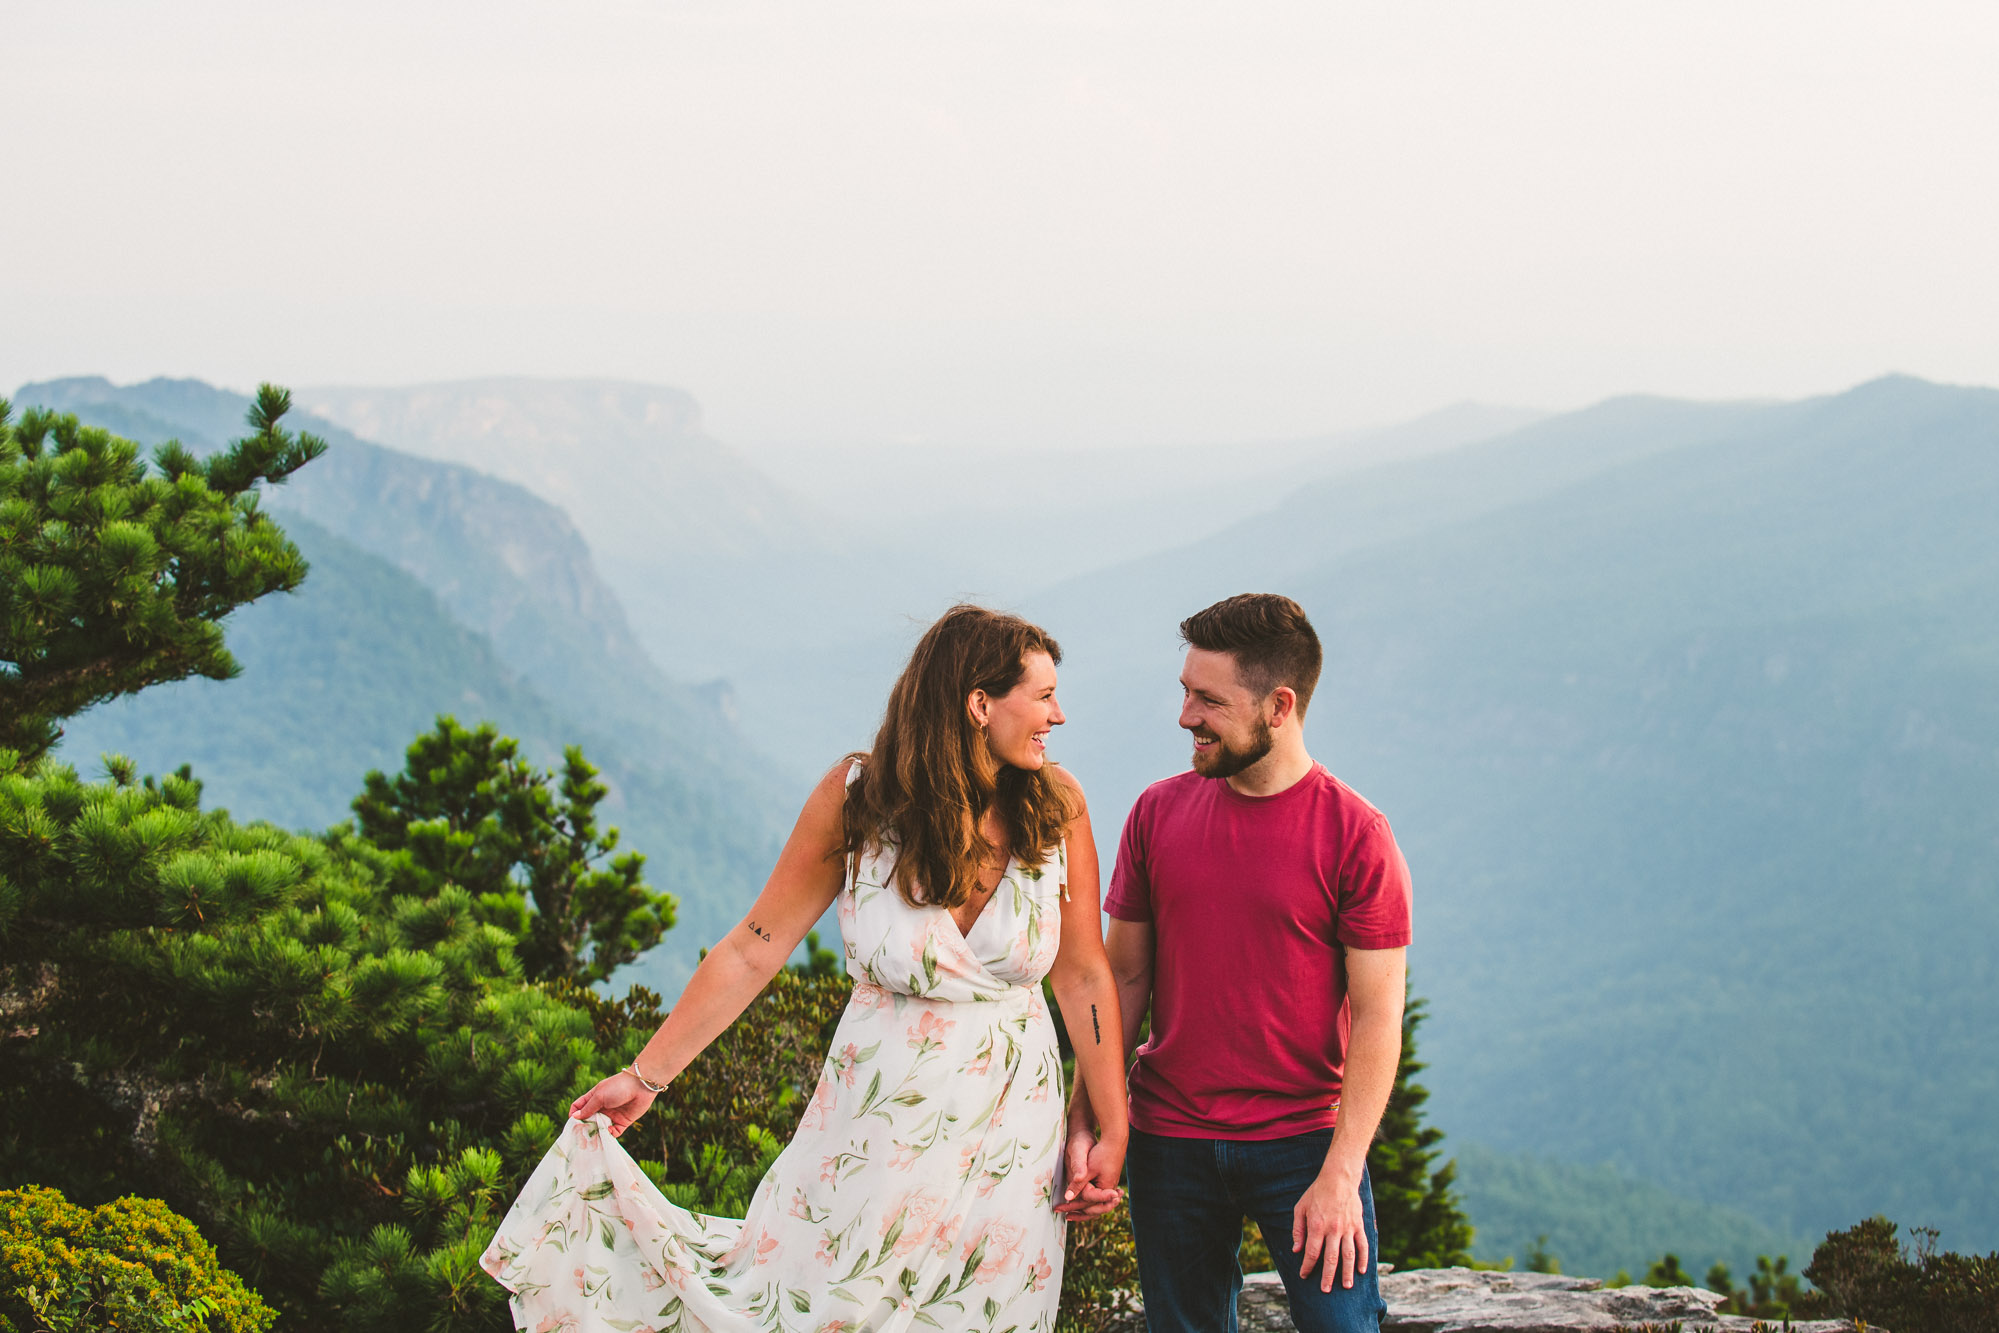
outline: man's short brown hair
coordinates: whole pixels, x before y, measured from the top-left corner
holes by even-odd
[[[1183,620],[1179,628],[1182,640],[1195,649],[1227,653],[1234,658],[1239,678],[1260,700],[1282,685],[1294,690],[1298,715],[1304,716],[1324,662],[1320,642],[1301,606],[1290,598],[1275,594],[1240,594],[1222,600]]]

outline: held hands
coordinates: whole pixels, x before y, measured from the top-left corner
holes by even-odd
[[[1071,1125],[1065,1150],[1064,1195],[1055,1203],[1055,1211],[1073,1221],[1093,1219],[1111,1210],[1123,1199],[1119,1183],[1122,1176],[1125,1153],[1124,1145],[1113,1145],[1102,1140],[1087,1126]]]
[[[1300,1278],[1309,1277],[1316,1262],[1321,1267],[1321,1292],[1331,1292],[1336,1276],[1344,1287],[1352,1287],[1356,1275],[1367,1272],[1370,1260],[1357,1178],[1349,1182],[1330,1168],[1321,1172],[1294,1207],[1292,1252],[1303,1251]]]
[[[613,1136],[619,1136],[649,1109],[655,1098],[632,1073],[622,1071],[604,1079],[573,1101],[570,1110],[571,1119],[587,1119],[601,1112],[609,1117]]]

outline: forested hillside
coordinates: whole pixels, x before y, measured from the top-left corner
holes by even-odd
[[[1417,987],[1434,999],[1434,1110],[1454,1138],[1618,1167],[1696,1197],[1736,1206],[1789,1234],[1814,1234],[1875,1210],[1943,1227],[1946,1243],[1984,1249],[1999,1241],[1999,1153],[1986,1108],[1999,1062],[1999,992],[1990,984],[1988,945],[1999,923],[1999,440],[1999,393],[1888,379],[1827,400],[1733,409],[1631,401],[1544,423],[1490,444],[1301,493],[1274,513],[1177,555],[1093,577],[1030,604],[1073,648],[1063,687],[1074,723],[1062,749],[1107,805],[1184,762],[1174,725],[1177,617],[1219,594],[1278,587],[1304,600],[1328,641],[1330,663],[1310,725],[1315,750],[1390,814],[1418,875]]]
[[[1698,1202],[1666,1186],[1636,1179],[1605,1165],[1582,1165],[1545,1156],[1502,1153],[1482,1145],[1469,1143],[1450,1150],[1457,1165],[1456,1183],[1467,1214],[1477,1220],[1473,1254],[1479,1261],[1527,1268],[1538,1249],[1570,1274],[1612,1279],[1620,1270],[1642,1280],[1649,1265],[1667,1252],[1677,1256],[1688,1273],[1702,1276],[1716,1263],[1726,1264],[1738,1280],[1754,1270],[1758,1256],[1787,1257],[1794,1272],[1805,1264],[1820,1236],[1788,1235],[1739,1211]]]

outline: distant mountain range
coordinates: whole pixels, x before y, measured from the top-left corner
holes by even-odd
[[[324,633],[423,645],[407,693],[509,711],[523,733],[603,736],[601,753],[679,785],[659,803],[709,822],[716,889],[701,897],[706,851],[687,852],[688,900],[740,903],[789,812],[777,795],[867,739],[889,682],[922,624],[959,594],[1027,611],[1064,641],[1062,696],[1071,719],[1053,748],[1088,785],[1106,853],[1136,792],[1187,762],[1176,716],[1177,620],[1217,597],[1253,588],[1291,592],[1314,614],[1330,654],[1309,730],[1315,752],[1388,812],[1418,874],[1414,986],[1432,1002],[1423,1042],[1433,1119],[1466,1149],[1467,1190],[1494,1219],[1482,1256],[1565,1197],[1571,1264],[1649,1259],[1583,1241],[1616,1206],[1664,1209],[1729,1257],[1883,1212],[1965,1249],[1999,1245],[1999,1141],[1986,1124],[1999,1073],[1999,998],[1988,954],[1999,925],[1999,502],[1999,393],[1894,378],[1809,402],[1708,404],[1633,397],[1550,418],[1476,407],[1371,438],[1123,454],[734,451],[706,438],[685,395],[631,386],[513,381],[300,395],[408,451],[378,451],[329,427],[337,448],[277,498],[318,564],[298,602],[327,598]],[[199,393],[155,384],[91,401],[200,428]],[[430,602],[356,625],[329,602],[392,576]],[[241,615],[231,640],[252,659],[275,603]],[[256,746],[248,731],[211,751],[165,737],[161,763]],[[304,735],[293,768],[361,762]],[[384,710],[380,744],[399,750],[413,723]],[[331,688],[292,715],[347,718]],[[662,850],[702,836],[673,821],[648,834]],[[466,470],[502,462],[514,486]]]
[[[1466,403],[1399,426],[1292,441],[1174,448],[951,450],[905,447],[734,450],[705,434],[696,404],[680,391],[615,381],[548,381],[514,377],[387,388],[303,388],[299,403],[358,434],[428,458],[467,464],[516,482],[571,515],[655,658],[683,677],[724,676],[741,699],[744,732],[801,776],[815,776],[840,753],[868,742],[891,673],[921,625],[958,598],[1008,603],[1084,571],[1176,547],[1261,511],[1302,482],[1447,449],[1537,420],[1536,412]]]

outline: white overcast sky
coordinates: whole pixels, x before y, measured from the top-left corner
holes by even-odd
[[[1,12],[0,388],[59,374],[194,375],[224,384],[396,383],[500,373],[622,376],[688,388],[728,440],[1121,443],[1278,437],[1388,421],[1468,398],[1560,408],[1631,390],[1712,398],[1830,392],[1887,371],[1999,384],[1999,3],[1737,0],[1376,0],[1372,3],[647,3],[103,3],[8,0]]]

